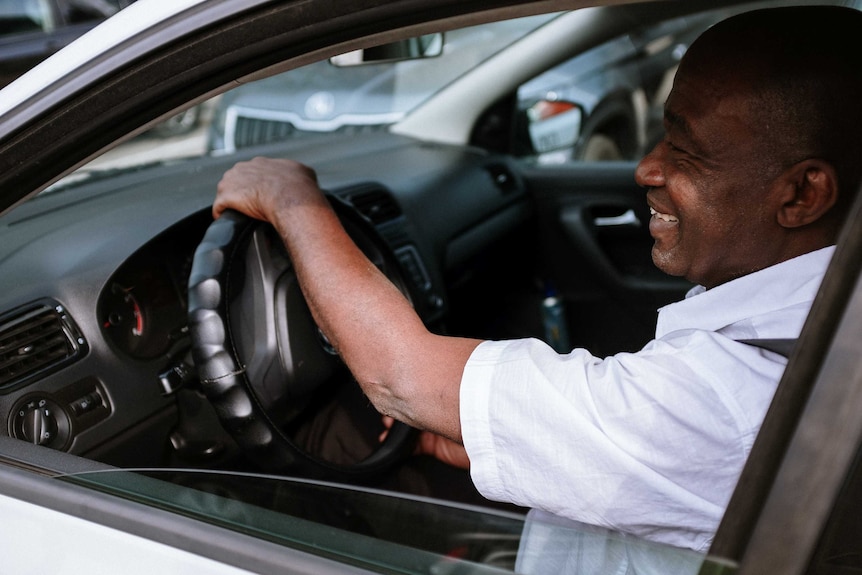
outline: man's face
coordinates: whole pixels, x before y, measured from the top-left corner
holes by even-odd
[[[683,277],[710,288],[768,265],[769,247],[776,229],[775,217],[765,201],[773,175],[769,174],[746,97],[745,82],[733,73],[706,74],[703,67],[690,71],[682,66],[665,107],[665,139],[641,161],[636,171],[636,182],[647,189],[647,201],[651,209],[650,232],[655,241],[652,251],[653,262],[662,270],[671,275]]]

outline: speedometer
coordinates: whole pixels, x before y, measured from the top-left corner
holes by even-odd
[[[127,355],[140,359],[150,359],[166,353],[186,332],[186,312],[174,281],[164,261],[145,253],[131,259],[114,275],[99,301],[98,314],[99,321],[106,338]]]
[[[102,326],[112,340],[121,348],[133,355],[147,355],[146,320],[144,311],[134,292],[134,287],[113,283],[108,293],[103,301],[104,307],[102,311]]]
[[[101,302],[100,318],[102,327],[110,340],[128,354],[135,357],[146,358],[155,356],[164,351],[168,341],[159,331],[150,329],[150,323],[153,319],[151,312],[142,300],[136,293],[136,287],[113,282]]]

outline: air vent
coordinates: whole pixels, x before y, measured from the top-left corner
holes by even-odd
[[[63,307],[58,304],[41,302],[13,312],[0,320],[0,389],[27,381],[39,375],[43,375],[77,359],[83,355],[86,350],[86,343]]]
[[[402,214],[401,209],[389,192],[383,189],[375,189],[353,193],[348,196],[349,201],[356,209],[370,220],[375,226],[397,218]]]

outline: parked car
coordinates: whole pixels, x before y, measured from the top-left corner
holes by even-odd
[[[135,0],[3,0],[0,4],[0,87],[4,86],[121,9],[131,4]],[[202,108],[192,107],[167,119],[154,128],[154,135],[165,137],[187,134],[197,126],[201,119]]]
[[[0,5],[0,86],[4,86],[73,40],[128,4],[130,0],[4,0]]]
[[[674,548],[617,532],[566,522],[543,524],[550,546],[536,552],[521,547],[525,510],[486,501],[475,492],[466,473],[412,455],[411,430],[402,427],[378,444],[382,425],[310,319],[286,254],[269,228],[222,217],[214,228],[210,208],[218,180],[234,162],[260,154],[294,158],[312,165],[354,237],[411,300],[432,330],[489,338],[544,335],[541,307],[550,284],[563,304],[571,343],[602,353],[637,348],[652,336],[656,307],[682,296],[689,284],[657,273],[650,261],[645,194],[633,183],[634,162],[579,162],[548,166],[536,161],[535,146],[553,119],[590,106],[533,108],[557,101],[530,87],[537,77],[624,33],[715,8],[748,9],[732,1],[568,2],[425,0],[174,0],[138,0],[0,91],[0,514],[1,570],[12,573],[488,573],[511,572],[532,559],[542,565],[562,557],[626,556],[633,571],[669,574],[845,574],[860,570],[859,504],[862,391],[862,199],[853,209],[818,297],[712,547],[706,552]],[[541,34],[507,40],[478,63],[428,91],[428,97],[383,129],[362,133],[323,132],[215,155],[173,156],[139,165],[101,163],[103,154],[121,154],[132,137],[237,85],[360,50],[439,33],[452,42],[460,28],[516,18],[538,18]],[[217,317],[232,345],[221,355],[238,382],[225,396],[202,381],[191,349],[203,317]],[[330,432],[329,415],[337,409],[355,412],[356,429],[348,434],[347,460],[333,460],[314,448],[313,436]],[[226,269],[222,284],[201,271]]]
[[[537,124],[533,125],[533,151],[542,163],[557,163],[575,160],[598,161],[632,160],[642,157],[663,135],[662,120],[664,103],[679,61],[692,41],[711,25],[729,15],[729,9],[719,9],[695,15],[673,19],[654,25],[641,26],[585,52],[539,75],[519,88],[518,99],[520,107],[535,109],[536,103],[553,110],[552,121],[546,118],[540,136]]]
[[[432,52],[420,53],[411,58],[389,59],[384,52],[393,45],[374,47],[383,57],[369,56],[370,50],[341,55],[235,88],[219,100],[210,134],[210,150],[233,152],[238,149],[269,143],[303,135],[335,132],[347,134],[382,130],[399,120],[439,89],[529,32],[534,31],[550,19],[550,14],[528,18],[495,22],[436,34]]]

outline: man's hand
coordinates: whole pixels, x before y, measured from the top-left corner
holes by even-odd
[[[447,464],[458,468],[469,469],[470,462],[464,446],[440,435],[426,431],[421,431],[419,435],[415,455],[429,455]],[[383,421],[386,429],[381,435],[379,439],[382,442],[386,437],[391,427],[395,420],[393,418],[384,416]]]
[[[274,159],[258,157],[250,161],[239,163],[225,173],[218,185],[218,192],[213,207],[213,215],[216,219],[227,209],[234,209],[258,220],[269,221],[274,224],[274,215],[292,207],[307,206],[317,206],[328,207],[328,203],[319,189],[315,172],[310,168],[297,162],[285,159]]]

